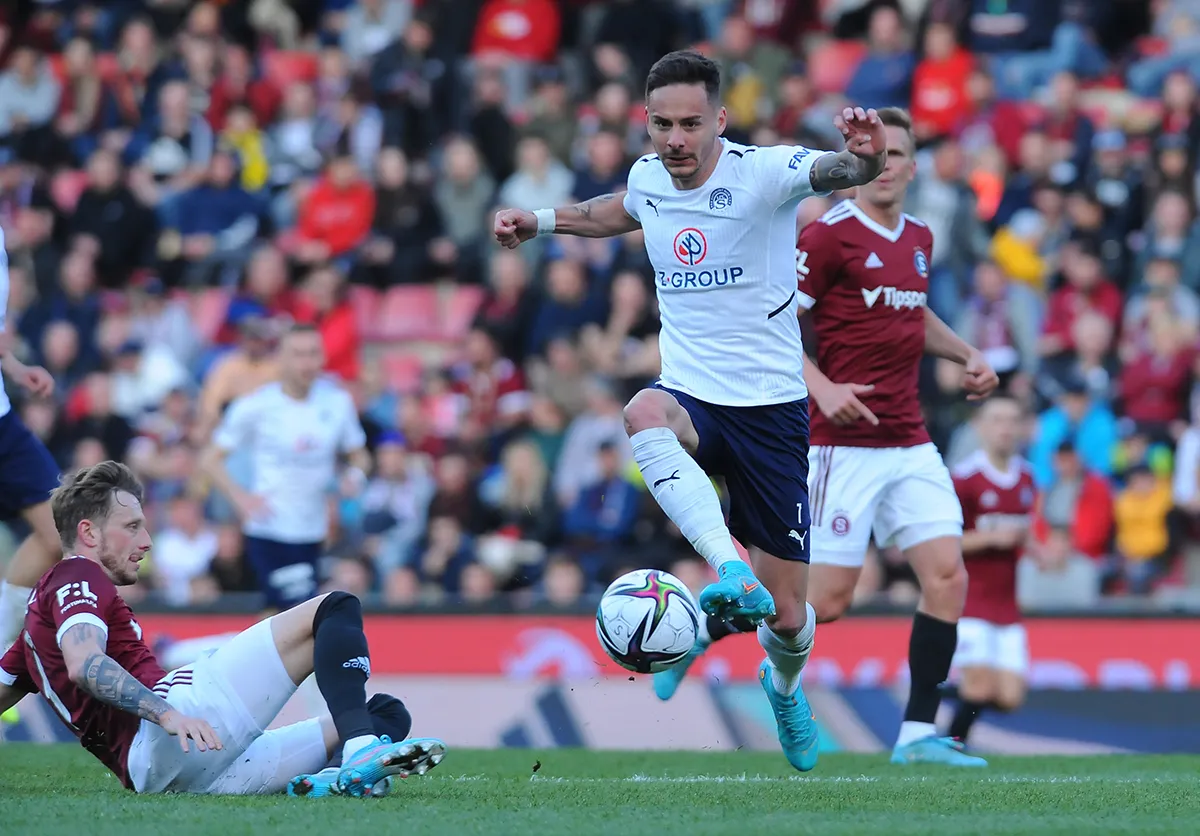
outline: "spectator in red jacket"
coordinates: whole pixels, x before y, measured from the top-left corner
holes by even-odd
[[[1142,353],[1132,362],[1125,365],[1120,377],[1120,395],[1123,402],[1125,416],[1136,422],[1150,435],[1165,438],[1169,436],[1168,426],[1187,414],[1187,402],[1191,380],[1191,369],[1194,353],[1184,341],[1181,324],[1170,314],[1157,317],[1150,322],[1150,350]]]
[[[932,23],[926,31],[924,41],[924,59],[917,64],[912,83],[912,115],[914,130],[920,140],[927,140],[949,134],[970,105],[967,88],[967,83],[975,63],[972,56],[958,45],[953,27],[945,23]]]
[[[488,0],[480,11],[473,39],[472,52],[476,57],[498,55],[510,60],[544,63],[551,63],[555,60],[560,34],[560,17],[557,4],[551,0]]]
[[[346,297],[344,277],[335,267],[326,266],[318,268],[309,274],[300,292],[297,305],[296,317],[299,321],[315,324],[322,337],[326,358],[325,370],[347,382],[358,381],[360,341],[354,309]]]
[[[1098,249],[1090,239],[1082,239],[1063,248],[1062,257],[1063,272],[1066,282],[1050,296],[1041,348],[1043,356],[1052,356],[1074,349],[1072,333],[1076,318],[1085,311],[1092,310],[1104,316],[1112,324],[1114,331],[1118,330],[1123,302],[1119,289],[1104,275]]]
[[[325,173],[304,198],[301,204],[297,229],[298,237],[295,254],[300,262],[312,264],[349,255],[369,235],[375,212],[375,194],[371,185],[362,179],[352,157],[345,153],[339,153],[329,161]]]
[[[1069,530],[1074,550],[1093,558],[1101,559],[1107,556],[1113,531],[1113,497],[1108,482],[1102,477],[1086,470],[1072,444],[1067,441],[1057,449],[1054,459],[1055,481],[1038,498],[1033,530],[1034,538],[1040,543],[1046,542],[1052,529]]]
[[[265,126],[273,123],[282,101],[282,93],[269,79],[253,77],[253,65],[245,48],[234,43],[224,47],[221,63],[221,73],[213,87],[206,117],[215,132],[223,131],[228,112],[235,104],[246,104],[254,114],[258,125]]]

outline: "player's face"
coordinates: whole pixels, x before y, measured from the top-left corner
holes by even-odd
[[[710,101],[703,84],[672,84],[654,90],[647,99],[648,130],[654,148],[672,178],[685,183],[711,171],[717,151],[717,139],[723,133],[726,123],[725,109]]]
[[[117,586],[130,585],[137,582],[139,563],[151,547],[151,539],[140,503],[132,494],[119,492],[112,497],[109,515],[94,534],[100,563]]]
[[[309,387],[321,373],[325,360],[322,340],[319,333],[306,331],[289,334],[283,341],[280,347],[281,372],[287,381],[296,386]]]
[[[904,129],[892,126],[886,126],[888,155],[884,171],[874,181],[859,187],[859,194],[872,205],[883,207],[890,207],[903,202],[906,189],[916,174],[915,151],[912,140]]]
[[[1022,414],[1018,403],[1008,399],[997,399],[986,403],[981,420],[981,436],[984,444],[989,452],[999,457],[1008,457],[1016,453],[1019,443]]]

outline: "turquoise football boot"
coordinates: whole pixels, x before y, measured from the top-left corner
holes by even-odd
[[[912,742],[903,746],[897,745],[893,751],[890,762],[897,765],[918,764],[940,764],[949,766],[979,768],[988,766],[987,760],[965,753],[965,747],[961,742],[949,737],[940,737],[933,735]]]
[[[326,768],[315,774],[298,776],[289,783],[287,790],[288,795],[296,797],[310,797],[314,798],[338,795],[344,795],[336,783],[342,768],[335,766]],[[392,777],[385,777],[373,786],[370,793],[370,797],[383,797],[389,795],[392,785]]]
[[[791,765],[803,773],[811,770],[817,765],[819,736],[817,724],[802,689],[799,685],[794,694],[789,697],[778,692],[773,684],[772,667],[769,660],[764,660],[759,667],[759,680],[770,703],[777,722],[778,735],[784,754]]]
[[[692,649],[686,656],[669,669],[654,674],[653,683],[655,694],[661,701],[667,701],[671,699],[686,676],[691,665],[703,655],[711,644],[697,640]]]
[[[343,763],[336,783],[343,794],[359,797],[369,794],[380,781],[391,776],[406,777],[412,774],[423,775],[443,761],[447,748],[442,741],[431,738],[411,738],[394,743],[384,735],[379,743],[365,747]]]
[[[756,625],[777,612],[773,598],[755,576],[749,566],[742,561],[724,563],[719,571],[720,579],[704,588],[699,597],[700,608],[708,615],[727,621],[739,617],[747,619]]]

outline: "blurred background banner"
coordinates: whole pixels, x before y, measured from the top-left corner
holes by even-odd
[[[772,750],[776,747],[774,721],[753,677],[762,653],[752,636],[716,645],[669,705],[656,700],[648,679],[617,668],[601,653],[590,616],[500,616],[380,615],[367,617],[373,673],[368,690],[401,694],[415,717],[415,733],[439,732],[452,746],[542,748],[561,746],[632,750]],[[1031,694],[1023,710],[1011,715],[990,713],[977,725],[972,744],[981,751],[1016,754],[1200,753],[1200,621],[1162,618],[1043,618],[1027,622],[1032,653]],[[901,617],[860,617],[823,627],[819,646],[805,674],[806,690],[823,730],[822,746],[830,751],[887,752],[900,721],[907,692],[906,651],[910,621]],[[148,615],[139,621],[157,646],[242,629],[254,616]],[[19,707],[19,721],[3,725],[0,735],[7,741],[67,742],[71,738],[40,697],[28,697]],[[306,682],[277,720],[277,726],[309,716],[320,695]]]

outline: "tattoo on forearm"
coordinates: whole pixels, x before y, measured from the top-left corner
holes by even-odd
[[[571,207],[574,210],[583,218],[591,221],[593,209],[601,203],[609,202],[616,199],[616,194],[610,193],[589,200]]]
[[[819,158],[810,169],[810,182],[815,191],[836,191],[864,184],[871,181],[882,172],[886,159],[886,153],[868,158],[860,157],[846,150],[833,155],[827,154]]]
[[[85,674],[84,689],[103,702],[154,722],[170,709],[170,705],[122,668],[115,660],[103,653],[93,653],[84,663]]]

